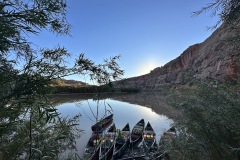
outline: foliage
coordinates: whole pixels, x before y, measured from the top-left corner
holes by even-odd
[[[53,87],[54,93],[95,93],[106,92],[110,92],[111,90],[110,88],[103,86],[85,86],[87,87],[83,86],[85,87],[77,86],[55,86]]]
[[[112,87],[108,85],[94,86],[73,86],[69,85],[67,86],[54,86],[52,87],[53,93],[98,93],[115,92],[125,92],[129,93],[132,92],[136,92],[140,91],[138,89],[130,88],[117,88],[117,89]]]
[[[171,104],[176,107],[182,110],[183,115],[176,124],[178,131],[178,137],[173,141],[170,153],[174,159],[240,159],[240,125],[239,121],[240,111],[240,84],[222,84],[218,82],[211,82],[209,83],[200,83],[196,89],[180,91],[173,97],[171,97],[172,101]]]
[[[215,29],[218,26],[223,22],[231,24],[238,24],[240,21],[240,1],[238,0],[212,0],[213,2],[208,4],[207,6],[203,7],[202,8],[202,9],[196,12],[193,13],[196,15],[198,15],[208,11],[211,11],[211,15],[214,16],[219,16],[219,19],[217,23],[213,28]]]
[[[97,84],[107,84],[111,82],[111,79],[118,80],[120,75],[123,75],[123,70],[121,70],[117,62],[118,59],[119,61],[120,55],[115,56],[110,58],[111,59],[105,59],[103,64],[99,64],[97,65],[92,61],[86,58],[85,58],[84,54],[80,54],[79,57],[76,62],[75,67],[77,69],[73,70],[78,73],[81,73],[85,71],[90,75],[91,80],[95,80],[99,83]]]
[[[0,2],[0,91],[0,155],[5,159],[60,159],[59,154],[68,149],[74,149],[75,133],[77,128],[75,124],[77,117],[72,120],[61,118],[55,107],[50,104],[47,95],[53,91],[49,84],[55,79],[60,79],[66,76],[74,74],[83,74],[90,73],[93,80],[102,84],[118,78],[124,73],[119,67],[117,63],[119,56],[115,56],[109,60],[105,60],[103,64],[98,65],[94,63],[81,54],[77,60],[75,66],[66,66],[66,60],[71,54],[63,47],[58,46],[52,49],[44,48],[36,48],[27,37],[31,34],[39,35],[42,30],[46,30],[61,35],[68,35],[70,27],[66,19],[66,9],[67,5],[65,0],[4,0]],[[71,155],[67,158],[74,159],[75,155]]]
[[[22,118],[16,125],[12,126],[11,132],[1,137],[1,144],[0,149],[5,157],[8,159],[59,159],[63,156],[63,152],[66,150],[73,151],[74,149],[77,154],[76,147],[76,143],[75,141],[77,137],[79,137],[81,132],[77,126],[79,119],[79,114],[71,119],[61,118],[55,120],[55,121],[51,120],[51,122],[46,122],[47,116],[43,119],[39,120],[38,111],[34,110],[32,115],[32,119],[33,120],[29,121],[29,117]],[[32,147],[29,149],[27,144],[29,144],[29,139],[28,135],[30,130],[29,129],[30,125],[32,134],[30,143]],[[74,155],[72,158],[76,156]]]
[[[69,25],[66,19],[66,0],[50,0],[52,1],[32,0],[28,1],[22,0],[4,0],[0,2],[0,24],[1,28],[0,37],[0,44],[1,42],[0,52],[7,54],[12,50],[18,51],[18,54],[24,55],[31,50],[30,45],[25,36],[30,33],[37,34],[44,29],[49,30],[58,34],[69,34]]]

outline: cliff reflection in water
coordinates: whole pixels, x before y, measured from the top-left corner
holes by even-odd
[[[152,109],[152,110],[158,114],[166,115],[167,117],[175,119],[174,118],[176,117],[181,113],[171,106],[167,104],[167,97],[159,92],[139,92],[137,93],[114,93],[108,94],[110,93],[102,94],[66,94],[52,95],[50,99],[53,103],[53,105],[59,105],[65,103],[71,103],[89,99],[98,100],[111,99],[129,103],[147,107]]]
[[[132,104],[136,104],[141,106],[145,106],[152,109],[155,112],[161,115],[161,114],[165,115],[170,118],[174,118],[173,119],[179,115],[181,113],[171,106],[167,104],[167,97],[163,95],[159,92],[138,92],[140,93],[130,94],[121,94],[115,95],[112,99],[120,101],[127,102]]]

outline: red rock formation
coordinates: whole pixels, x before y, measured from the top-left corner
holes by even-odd
[[[204,42],[197,44],[191,46],[183,52],[180,56],[161,67],[156,68],[148,74],[123,80],[122,81],[114,82],[115,87],[136,88],[146,90],[158,90],[167,85],[179,85],[189,83],[193,78],[208,79],[208,78],[215,79],[222,81],[231,80],[240,80],[240,46],[235,43],[240,43],[240,25],[232,27],[224,25],[222,25],[208,38]],[[237,35],[239,41],[236,42]]]

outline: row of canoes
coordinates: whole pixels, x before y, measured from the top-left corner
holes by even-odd
[[[101,147],[103,140],[103,131],[112,124],[113,120],[113,114],[110,115],[102,119],[98,122],[95,124],[91,126],[92,132],[92,134],[87,144],[84,155],[84,159],[94,160],[98,160],[100,156],[99,157],[100,153]]]
[[[147,124],[145,128],[145,123],[144,119],[141,119],[133,128],[131,132],[130,127],[128,123],[124,126],[122,130],[116,129],[116,127],[114,123],[109,127],[109,126],[112,122],[113,114],[109,116],[103,119],[91,127],[92,131],[93,131],[85,150],[84,159],[95,160],[115,160],[122,156],[124,152],[129,146],[133,146],[138,143],[142,140],[144,148],[148,151],[157,147],[155,136],[156,135],[152,127],[149,122]],[[104,134],[104,129],[108,128],[106,132]]]

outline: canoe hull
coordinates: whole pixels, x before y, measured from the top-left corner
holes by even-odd
[[[99,156],[101,141],[101,135],[97,133],[95,133],[93,132],[90,138],[86,147],[84,155],[84,159],[93,160],[99,160]]]
[[[125,151],[129,145],[130,144],[130,140],[128,137],[128,139],[125,143],[121,148],[122,149],[120,149],[116,152],[113,154],[112,160],[115,160],[122,156]]]
[[[111,160],[113,154],[113,150],[116,136],[116,128],[114,123],[112,126],[110,126],[106,134],[104,135],[103,140],[101,144],[101,147],[99,157],[100,160]]]
[[[149,122],[148,122],[144,130],[143,139],[143,145],[146,150],[149,151],[156,149],[156,140],[155,138],[156,134],[153,129]]]
[[[115,160],[119,158],[124,153],[126,149],[129,145],[130,141],[130,127],[128,122],[123,128],[121,131],[119,130],[115,141],[113,154],[112,159],[113,160]]]
[[[144,119],[142,119],[133,127],[132,132],[130,137],[131,137],[130,141],[131,145],[135,145],[142,140],[143,132],[145,124]]]
[[[101,132],[109,126],[113,121],[113,114],[110,115],[98,122],[92,126],[91,127],[92,131],[97,132]]]
[[[113,153],[113,146],[99,159],[102,160],[111,160]]]

